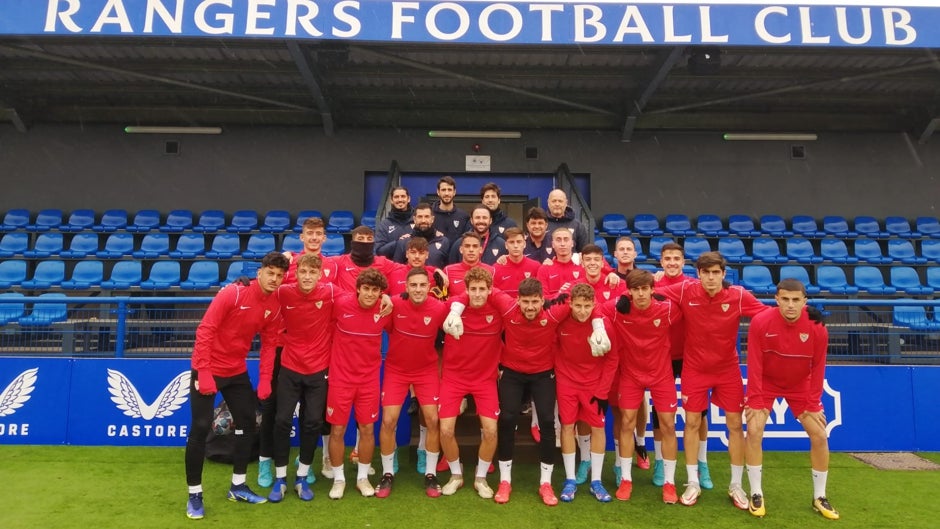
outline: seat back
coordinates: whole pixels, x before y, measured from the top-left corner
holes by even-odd
[[[352,211],[344,210],[336,210],[331,213],[327,225],[327,231],[337,233],[343,233],[352,230],[354,226],[354,216]]]
[[[206,210],[201,213],[196,224],[192,227],[193,231],[205,233],[213,233],[218,231],[224,229],[226,225],[225,214],[222,210],[213,209],[211,210]]]
[[[885,231],[890,235],[908,238],[919,236],[919,233],[914,232],[908,219],[901,216],[887,216],[885,219]]]
[[[253,210],[239,210],[233,213],[232,219],[229,225],[226,229],[230,232],[239,233],[243,233],[252,231],[258,228],[259,218],[257,211]]]
[[[921,246],[921,252],[920,254],[925,260],[940,263],[940,239],[925,239],[920,242]]]
[[[27,262],[23,260],[8,260],[0,262],[0,288],[8,288],[20,285],[26,279],[27,271]]]
[[[25,256],[34,258],[47,257],[59,254],[63,249],[63,237],[62,233],[52,232],[50,233],[40,233],[32,249],[24,252]]]
[[[361,225],[366,226],[374,230],[376,226],[376,210],[366,210],[368,211],[363,211],[360,222]]]
[[[205,254],[205,238],[202,234],[194,233],[184,233],[178,238],[175,250],[171,251],[169,255],[175,258],[193,258]]]
[[[184,231],[192,229],[194,216],[192,210],[178,209],[169,212],[163,225],[159,229],[164,232],[175,233],[180,233]]]
[[[703,253],[712,251],[709,241],[703,237],[686,237],[683,243],[684,253],[688,259],[695,260]]]
[[[869,293],[880,294],[886,293],[887,287],[882,273],[878,268],[871,266],[863,265],[854,267],[854,284],[862,290],[868,291]],[[892,294],[895,289],[891,288]]]
[[[931,328],[931,324],[927,317],[925,308],[922,306],[894,306],[892,320],[894,325],[908,327],[917,330],[926,330]]]
[[[147,279],[141,282],[142,288],[159,289],[168,288],[179,285],[181,268],[179,261],[158,261],[153,264]]]
[[[666,243],[675,242],[671,237],[659,236],[650,238],[648,253],[648,257],[657,261],[661,260],[662,248]]]
[[[99,240],[98,233],[93,232],[91,233],[81,233],[75,234],[70,242],[68,250],[63,251],[60,255],[64,257],[75,258],[81,258],[93,254],[98,250]]]
[[[844,241],[837,238],[827,238],[820,241],[820,254],[823,259],[841,263],[848,262],[852,258]],[[856,258],[854,262],[858,262]]]
[[[142,266],[140,261],[120,261],[114,264],[108,280],[102,282],[102,288],[125,289],[134,286],[139,286],[142,279]]]
[[[333,256],[340,255],[345,252],[345,243],[342,235],[332,233],[327,235],[326,239],[321,248],[322,255],[327,256]]]
[[[790,259],[798,261],[802,263],[814,263],[819,262],[823,259],[816,254],[811,240],[800,237],[791,237],[786,240],[786,254]]]
[[[603,215],[601,225],[601,231],[613,235],[617,235],[629,233],[627,218],[623,214],[617,213],[612,213]]]
[[[750,290],[756,293],[766,294],[775,292],[776,288],[769,268],[763,265],[746,265],[742,267],[741,285]]]
[[[878,220],[871,216],[856,216],[854,220],[854,231],[861,235],[869,237],[882,237],[886,236],[886,232],[883,231]]]
[[[299,253],[303,251],[304,245],[302,241],[296,236],[287,235],[283,238],[282,243],[281,250],[285,252],[289,251],[295,253]]]
[[[0,229],[3,231],[11,231],[23,229],[30,223],[30,212],[26,209],[18,208],[14,209],[8,210],[4,216],[2,225],[0,225]]]
[[[94,286],[100,286],[103,280],[103,262],[98,260],[85,260],[77,263],[71,274],[70,279],[62,282],[62,287],[71,289],[82,288],[86,288]]]
[[[756,228],[753,219],[749,216],[736,214],[734,215],[730,215],[728,225],[730,233],[743,237],[753,237],[759,235],[760,233]]]
[[[133,235],[129,233],[116,232],[109,235],[102,250],[96,253],[100,257],[109,257],[113,258],[131,255],[134,248],[134,242]]]
[[[822,227],[823,233],[839,237],[853,237],[857,234],[851,230],[847,219],[843,216],[832,215],[823,217]]]
[[[206,254],[209,258],[230,258],[240,254],[240,238],[238,234],[234,233],[219,233],[213,238],[210,249]]]
[[[889,275],[891,285],[906,292],[913,294],[928,293],[921,290],[926,286],[922,284],[918,272],[913,267],[903,266],[892,266]]]
[[[684,214],[668,214],[664,221],[664,230],[666,233],[670,233],[678,237],[690,236],[696,234],[695,230],[693,230],[690,218]]]
[[[791,218],[791,226],[792,232],[796,235],[801,235],[805,237],[815,237],[823,235],[825,234],[820,231],[815,218],[807,215],[796,215]]]
[[[203,289],[212,287],[219,284],[219,265],[217,261],[196,261],[191,264],[185,281],[180,282],[180,286],[185,289]]]
[[[26,226],[27,230],[32,231],[48,231],[52,229],[59,229],[63,223],[63,211],[60,209],[52,208],[50,209],[44,209],[38,212],[34,222]]]
[[[144,209],[146,210],[141,210],[136,213],[132,223],[126,227],[127,231],[136,232],[146,232],[158,229],[160,225],[161,219],[159,211],[151,209]]]
[[[663,234],[658,217],[652,214],[638,214],[634,217],[633,224],[633,230],[639,234],[645,236],[654,236]]]
[[[778,242],[774,239],[766,237],[762,237],[753,240],[753,245],[752,254],[755,259],[767,262],[779,262],[787,260],[781,254]]]
[[[925,237],[940,238],[940,219],[933,217],[922,216],[915,219],[915,230]]]
[[[242,257],[251,259],[258,258],[262,258],[268,253],[275,250],[275,240],[273,235],[269,233],[258,233],[250,235],[246,245],[246,250],[242,253]]]
[[[285,210],[270,210],[265,216],[262,224],[260,227],[260,231],[267,233],[280,233],[289,230],[291,226],[290,224],[291,220],[290,213]]]
[[[110,209],[102,213],[99,223],[92,226],[92,230],[99,232],[111,232],[126,228],[128,223],[128,212],[124,209]]]
[[[60,231],[73,232],[79,232],[87,229],[90,230],[95,222],[95,212],[91,209],[80,209],[72,211],[69,216],[68,221],[60,226]]]
[[[25,304],[21,299],[25,297],[23,293],[13,292],[0,293],[0,326],[17,320],[25,314]]]
[[[65,262],[58,260],[45,260],[38,263],[31,279],[23,282],[24,288],[46,288],[59,285],[65,278]]]
[[[16,255],[21,255],[28,249],[29,239],[29,234],[22,232],[11,232],[3,235],[2,239],[0,239],[0,257],[12,257]]]
[[[940,267],[928,267],[926,271],[926,286],[933,288],[935,290],[940,290]]]
[[[832,265],[822,265],[817,268],[817,284],[821,290],[828,291],[839,294],[855,293],[859,289],[849,285],[844,271],[841,267]]]
[[[725,227],[722,220],[718,215],[710,214],[702,214],[697,217],[696,225],[697,232],[709,237],[718,237],[728,235],[728,231]]]
[[[801,265],[782,265],[780,269],[780,280],[789,279],[795,279],[800,281],[806,289],[807,293],[811,295],[819,293],[819,287],[812,283],[807,269]]]
[[[891,239],[888,241],[887,252],[887,256],[896,261],[900,261],[908,263],[914,263],[925,259],[920,259],[916,254],[913,246],[910,240],[902,239]]]
[[[31,313],[19,319],[19,324],[23,326],[43,326],[66,320],[68,316],[67,303],[47,303],[37,302],[33,304]],[[42,293],[38,298],[51,299],[67,299],[66,295],[62,293]]]
[[[889,262],[891,258],[887,258],[883,255],[880,243],[876,240],[867,238],[859,238],[855,240],[855,246],[854,250],[855,256],[862,260],[877,263]]]
[[[764,215],[760,217],[759,222],[760,231],[768,235],[775,237],[782,237],[792,235],[791,231],[787,229],[786,221],[780,215]]]
[[[139,250],[134,253],[135,257],[142,258],[153,258],[168,255],[170,249],[169,236],[165,233],[148,233],[143,238]]]
[[[747,253],[743,240],[736,237],[719,238],[718,245],[718,250],[725,258],[728,262],[737,263],[745,263],[752,262],[753,258]]]

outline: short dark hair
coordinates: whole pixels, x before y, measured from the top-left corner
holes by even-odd
[[[320,270],[322,269],[322,260],[320,256],[316,254],[312,253],[305,253],[300,256],[297,263],[297,267],[305,266]]]
[[[450,176],[442,176],[439,180],[437,184],[437,188],[439,189],[442,183],[443,184],[447,184],[455,188],[456,190],[456,182],[454,178]]]
[[[654,286],[654,277],[652,273],[643,269],[633,269],[626,277],[627,288],[635,288],[645,286]]]
[[[309,217],[304,220],[302,226],[302,230],[313,229],[325,229],[325,224],[322,218],[318,217]]]
[[[726,270],[727,262],[720,252],[714,251],[702,253],[696,261],[695,266],[697,270],[702,270],[711,267],[715,265],[719,265],[721,270]]]
[[[573,286],[570,293],[571,299],[572,300],[580,298],[581,299],[588,299],[594,302],[596,294],[594,288],[590,285],[586,283],[580,283]]]
[[[374,230],[369,227],[364,225],[360,225],[355,228],[350,232],[351,236],[360,235],[374,236]]]
[[[494,182],[490,182],[483,185],[480,190],[481,199],[487,191],[493,191],[496,193],[497,197],[501,197],[501,188]]]
[[[684,250],[682,246],[677,243],[671,241],[662,245],[660,251],[661,254],[666,251],[678,251],[684,255]]]
[[[367,268],[362,270],[357,277],[356,284],[356,290],[363,286],[374,286],[384,290],[388,288],[388,284],[387,280],[383,274],[374,268]]]
[[[581,251],[582,255],[589,254],[594,254],[603,256],[604,253],[601,247],[594,244],[588,244],[583,247]]]
[[[518,288],[518,296],[536,296],[543,297],[543,287],[540,281],[536,278],[528,277],[521,281]]]
[[[463,245],[463,243],[466,239],[471,238],[475,239],[478,243],[482,245],[482,239],[479,235],[474,232],[465,232],[461,237],[461,245]]]
[[[391,189],[389,196],[391,197],[396,191],[401,190],[405,191],[406,195],[410,196],[410,194],[408,190],[403,186],[396,186]]]
[[[802,293],[805,298],[807,293],[805,286],[802,281],[794,278],[787,278],[781,280],[776,287],[778,294],[781,290],[794,291],[798,291]]]
[[[480,205],[475,206],[471,212],[471,216],[478,210],[482,210],[486,211],[488,215],[492,218],[493,215],[490,209],[484,205],[482,204],[478,204]]]
[[[420,252],[428,252],[429,248],[428,241],[423,237],[414,236],[410,238],[406,246],[406,250],[416,250]]]
[[[421,210],[431,210],[433,215],[433,212],[431,204],[427,202],[419,202],[416,207],[415,205],[414,211]]]
[[[429,276],[426,269],[422,267],[414,267],[409,270],[406,276],[406,281],[412,277],[412,276],[421,275],[429,279]]]
[[[503,233],[503,239],[507,240],[512,237],[519,236],[524,236],[523,230],[518,227],[514,226],[506,229]]]
[[[262,259],[261,264],[261,268],[268,267],[273,267],[283,269],[285,272],[289,269],[290,265],[288,258],[281,253],[276,251],[268,252]]]
[[[535,219],[536,220],[548,220],[547,214],[543,208],[536,206],[529,209],[525,217],[525,222],[528,223],[528,221]]]

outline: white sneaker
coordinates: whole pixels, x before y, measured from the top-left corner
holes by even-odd
[[[494,492],[488,484],[486,478],[477,477],[474,481],[474,488],[480,497],[484,499],[492,499],[494,495]]]
[[[730,485],[728,492],[728,494],[736,508],[743,510],[749,510],[749,498],[743,489],[740,484],[735,483]]]
[[[331,489],[329,493],[329,498],[336,500],[341,499],[344,495],[346,485],[346,481],[334,481]]]
[[[357,489],[359,490],[363,497],[371,497],[375,495],[375,490],[374,488],[367,478],[357,480],[356,485]]]
[[[442,494],[446,496],[454,495],[458,489],[462,488],[464,484],[463,475],[452,475],[448,481],[442,488]]]
[[[679,499],[680,503],[687,506],[691,506],[695,504],[701,494],[701,489],[698,483],[688,483],[686,488],[682,495]]]
[[[334,474],[330,459],[328,455],[325,455],[322,460],[322,466],[321,473],[325,478],[330,479],[334,479]]]

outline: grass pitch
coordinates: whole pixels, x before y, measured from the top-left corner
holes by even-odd
[[[186,491],[182,448],[140,448],[45,446],[0,446],[0,479],[6,486],[0,505],[0,529],[51,527],[59,529],[214,527],[236,529],[261,527],[402,528],[456,528],[471,527],[560,529],[645,528],[663,527],[725,529],[746,527],[807,529],[817,527],[864,528],[934,528],[938,511],[925,492],[940,489],[940,471],[878,471],[845,454],[832,454],[828,496],[843,518],[837,521],[825,520],[811,509],[812,487],[807,453],[765,452],[764,491],[768,514],[761,520],[733,507],[726,494],[729,475],[727,453],[708,454],[716,489],[706,491],[694,507],[662,504],[660,489],[650,483],[651,471],[633,470],[634,490],[631,501],[600,504],[590,496],[584,484],[574,502],[550,508],[542,505],[537,495],[537,465],[515,465],[511,503],[502,505],[478,498],[469,483],[453,497],[426,498],[422,489],[424,479],[415,472],[413,462],[404,452],[392,495],[387,499],[362,498],[355,489],[353,469],[347,464],[347,497],[336,502],[327,498],[330,482],[320,477],[313,487],[316,497],[312,502],[301,502],[292,493],[280,504],[249,505],[225,500],[232,467],[207,461],[204,474],[206,518],[195,521],[185,518]],[[608,453],[605,483],[613,495],[612,454]],[[257,464],[249,466],[249,484],[257,493],[268,493],[256,486]],[[564,475],[561,465],[556,465],[553,483],[558,494]],[[677,473],[680,495],[685,474],[683,466]],[[497,475],[489,476],[490,485],[496,489]],[[938,454],[924,454],[929,460],[940,461]],[[314,466],[319,470],[319,449]]]

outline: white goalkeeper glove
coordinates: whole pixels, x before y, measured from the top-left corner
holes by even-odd
[[[464,331],[461,315],[465,308],[464,304],[457,302],[453,302],[449,313],[444,322],[442,327],[444,332],[454,337],[455,339],[459,339],[462,335]]]
[[[602,318],[596,318],[592,320],[592,325],[593,331],[588,340],[591,350],[593,356],[597,357],[602,356],[608,352],[611,347],[611,343],[606,331]]]

